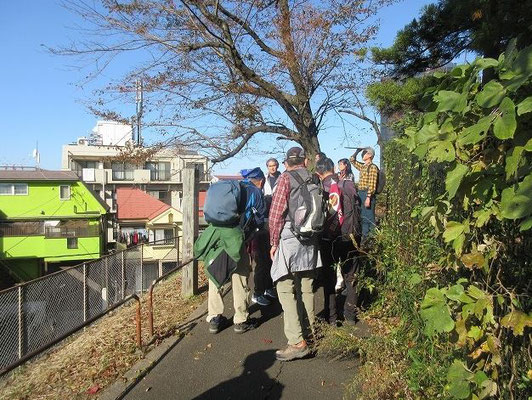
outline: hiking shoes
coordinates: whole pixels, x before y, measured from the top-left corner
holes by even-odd
[[[358,319],[354,318],[356,319],[345,318],[344,323],[345,325],[352,326],[356,326],[358,322]]]
[[[263,306],[267,306],[271,304],[271,301],[264,295],[259,295],[253,294],[251,298],[251,302]]]
[[[221,331],[223,327],[225,320],[225,319],[222,315],[218,315],[214,317],[209,321],[209,333],[214,334],[215,334]]]
[[[257,325],[255,320],[251,319],[248,319],[248,320],[241,323],[237,324],[234,325],[234,329],[235,333],[240,334],[244,333],[252,329],[256,328]]]
[[[299,343],[294,345],[289,345],[284,349],[276,351],[276,359],[280,361],[289,361],[297,359],[301,359],[310,353],[310,349],[305,340],[304,340]]]
[[[264,295],[272,299],[277,299],[278,296],[277,295],[276,290],[272,288],[273,289],[269,289],[265,290]]]

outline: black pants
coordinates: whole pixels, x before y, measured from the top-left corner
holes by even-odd
[[[272,261],[270,255],[270,239],[268,230],[263,229],[255,234],[253,246],[252,257],[255,265],[254,270],[254,292],[256,295],[260,295],[264,294],[265,290],[274,288],[270,273],[272,264]]]
[[[320,242],[320,250],[323,268],[320,268],[320,275],[319,284],[323,286],[325,301],[324,308],[328,322],[333,323],[337,320],[338,316],[335,287],[337,279],[336,270],[334,264],[341,262],[341,271],[346,287],[346,297],[343,312],[344,318],[350,320],[355,320],[357,317],[357,309],[358,295],[357,284],[358,262],[358,255],[352,242],[337,239],[333,241],[322,239]]]

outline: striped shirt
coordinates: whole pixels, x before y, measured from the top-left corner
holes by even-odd
[[[351,156],[350,160],[352,164],[356,169],[360,171],[360,176],[358,186],[358,190],[367,190],[368,195],[372,195],[376,192],[378,177],[378,168],[374,163],[367,164],[357,161]]]

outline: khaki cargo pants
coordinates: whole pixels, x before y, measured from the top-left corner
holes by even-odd
[[[247,321],[249,314],[248,309],[250,301],[250,289],[248,285],[248,281],[251,270],[251,264],[249,255],[243,244],[241,251],[241,257],[236,269],[231,278],[233,301],[235,313],[233,319],[233,324],[237,324]],[[218,315],[223,314],[224,310],[224,305],[221,293],[221,289],[219,290],[213,282],[209,278],[208,305],[208,312],[207,321]]]

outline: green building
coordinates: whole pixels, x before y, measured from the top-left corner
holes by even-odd
[[[36,169],[31,170],[20,169],[18,170],[0,170],[0,280],[6,281],[9,275],[14,281],[26,281],[56,270],[61,266],[74,265],[83,261],[100,257],[103,251],[104,235],[108,206],[84,184],[73,171],[52,171]]]

